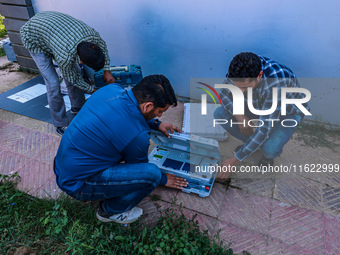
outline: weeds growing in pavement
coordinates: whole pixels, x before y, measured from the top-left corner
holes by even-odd
[[[5,51],[3,47],[0,47],[0,57],[6,56],[6,55]]]
[[[299,141],[303,141],[305,146],[309,146],[313,148],[322,147],[326,147],[331,149],[333,150],[340,145],[334,142],[335,138],[339,138],[340,136],[340,131],[338,130],[331,130],[327,129],[323,126],[316,124],[312,124],[302,123],[297,129],[297,138],[295,138]]]
[[[126,226],[113,223],[101,223],[95,217],[96,204],[86,204],[67,197],[63,197],[56,200],[50,200],[36,198],[16,189],[15,181],[20,177],[16,175],[10,176],[0,175],[0,254],[13,254],[18,251],[22,254],[31,252],[37,254],[233,254],[232,248],[224,247],[218,233],[211,238],[206,231],[201,231],[195,217],[188,219],[183,215],[181,206],[176,205],[176,201],[158,220],[155,226],[143,225],[140,221]]]

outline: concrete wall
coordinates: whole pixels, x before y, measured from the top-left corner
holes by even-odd
[[[340,7],[340,2],[336,0],[323,1],[263,0],[233,0],[212,0],[208,1],[196,0],[131,0],[123,1],[101,0],[94,1],[74,0],[32,0],[35,12],[46,10],[54,10],[64,12],[82,20],[96,29],[107,42],[111,58],[111,65],[132,64],[140,64],[144,75],[159,73],[165,74],[171,81],[178,95],[189,97],[190,93],[189,88],[190,78],[201,77],[223,77],[233,56],[242,51],[251,51],[274,59],[290,67],[300,78],[329,78],[340,77],[340,34],[338,30],[340,23],[339,13]],[[320,105],[318,109],[313,109],[317,115],[328,109],[327,101],[325,105]],[[339,85],[333,92],[340,96]],[[306,88],[310,89],[312,94],[314,89],[305,84]],[[340,110],[336,118],[340,120]]]

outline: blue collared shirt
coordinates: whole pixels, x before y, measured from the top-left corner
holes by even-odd
[[[54,170],[57,177],[58,186],[63,190],[71,194],[77,191],[83,184],[87,178],[114,165],[119,163],[123,160],[127,163],[144,163],[148,162],[148,150],[150,143],[150,128],[158,129],[160,122],[155,123],[155,119],[146,121],[140,110],[139,105],[131,89],[127,91],[118,86],[113,84],[104,87],[93,94],[70,124],[63,136],[56,156]],[[165,185],[167,181],[167,177],[162,172],[162,177],[160,185]]]
[[[275,111],[269,115],[260,115],[258,119],[263,120],[264,124],[263,126],[256,128],[255,132],[250,136],[240,149],[236,152],[235,156],[240,162],[253,153],[266,141],[270,134],[272,127],[272,122],[266,121],[266,119],[272,119],[276,120],[281,118],[281,88],[286,87],[301,87],[295,75],[291,69],[268,58],[261,56],[259,56],[261,60],[263,75],[260,83],[253,91],[253,99],[252,103],[255,109],[262,110],[270,109],[273,103],[273,94],[272,92],[274,87],[278,88],[278,98],[277,107]],[[220,94],[223,106],[232,116],[233,110],[233,104],[231,91],[227,89],[221,89]],[[304,115],[299,108],[292,104],[287,104],[286,115]],[[295,99],[305,97],[304,93],[287,93],[286,98]],[[306,102],[304,105],[308,110],[309,108]]]

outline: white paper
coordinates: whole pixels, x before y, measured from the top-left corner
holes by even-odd
[[[188,151],[188,147],[176,144],[173,144],[173,148],[176,149],[184,151]]]
[[[70,99],[68,95],[64,95],[63,97],[65,105],[66,111],[66,112],[70,110],[71,108],[71,104]],[[92,94],[85,94],[85,99],[88,99],[91,95]],[[49,108],[49,105],[44,106],[47,108]]]
[[[42,84],[38,84],[31,87],[16,93],[7,97],[8,98],[17,101],[21,103],[26,103],[26,102],[42,95],[46,93],[46,86]]]

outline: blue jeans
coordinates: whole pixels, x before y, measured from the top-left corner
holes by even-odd
[[[60,86],[59,78],[57,74],[50,55],[42,53],[30,53],[38,68],[45,82],[47,92],[47,96],[52,122],[55,127],[65,127],[69,125],[69,120],[66,114],[66,109],[63,97],[61,93]],[[72,107],[81,108],[85,102],[85,97],[83,91],[77,87],[73,86],[70,82],[65,79],[65,82]],[[75,64],[74,67],[80,73],[80,69],[79,65]]]
[[[294,127],[285,127],[280,124],[282,120],[288,119],[292,119],[296,120],[299,125],[303,118],[301,115],[291,115],[289,116],[281,116],[280,121],[278,122],[273,122],[277,124],[272,128],[268,139],[261,145],[261,149],[264,157],[269,160],[273,159],[280,155],[281,155],[284,146],[289,140],[293,134],[296,129],[298,125]],[[241,133],[238,124],[233,124],[231,128],[229,124],[225,124],[220,125],[230,134],[241,141],[246,142],[249,137],[246,136]],[[221,106],[215,110],[214,115],[215,119],[226,119],[230,123],[231,118],[233,122],[237,122],[236,118],[228,112]],[[249,110],[247,106],[245,106],[245,115],[250,119],[259,119],[259,116],[252,114]],[[286,121],[284,125],[294,125],[293,121]]]
[[[80,200],[99,200],[103,199],[102,210],[109,214],[121,213],[130,210],[151,193],[159,184],[161,180],[161,171],[157,166],[151,163],[135,163],[131,164],[118,164],[111,167],[88,178],[80,189],[73,197]]]

